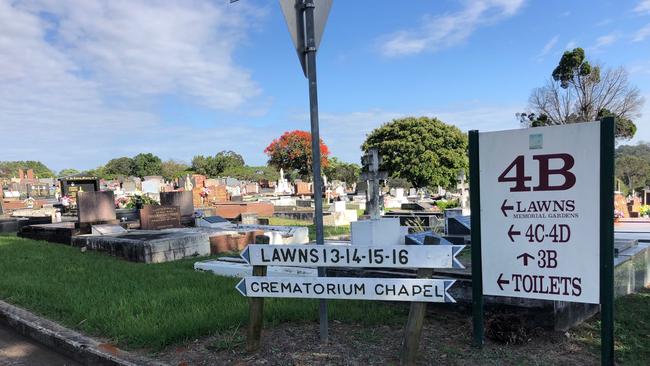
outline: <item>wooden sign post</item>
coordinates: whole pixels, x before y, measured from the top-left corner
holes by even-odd
[[[263,312],[263,297],[330,299],[351,299],[389,301],[408,301],[412,303],[400,355],[401,362],[407,366],[415,363],[427,302],[450,303],[456,302],[448,292],[456,280],[448,279],[432,279],[432,268],[465,268],[455,257],[466,247],[462,245],[411,245],[389,246],[315,245],[261,245],[251,244],[240,255],[247,263],[253,265],[253,276],[244,277],[235,288],[244,296],[250,297],[250,315],[248,332],[247,349],[252,352],[260,347]],[[328,267],[399,268],[418,268],[417,278],[310,277],[306,278],[288,277],[265,277],[268,265]]]

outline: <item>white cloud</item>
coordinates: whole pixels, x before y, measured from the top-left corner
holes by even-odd
[[[650,0],[641,0],[637,5],[634,10],[635,12],[640,13],[646,13],[650,14]]]
[[[208,1],[46,1],[0,1],[0,127],[3,138],[3,159],[32,159],[50,162],[58,168],[69,166],[87,168],[104,159],[146,151],[159,152],[163,156],[191,145],[195,154],[198,147],[234,145],[237,137],[248,143],[246,136],[256,133],[252,129],[228,127],[230,136],[226,137],[218,129],[219,124],[204,130],[192,130],[192,120],[177,126],[164,126],[152,107],[166,96],[172,95],[214,110],[234,111],[249,105],[261,92],[248,71],[233,62],[233,53],[251,17],[258,17],[245,5],[235,7]],[[211,133],[213,139],[202,144],[206,139]]]
[[[539,54],[538,57],[543,57],[547,55],[553,48],[557,43],[559,39],[559,35],[556,35],[547,42],[542,49]]]
[[[609,35],[604,35],[596,39],[596,43],[590,48],[593,50],[598,50],[602,48],[610,45],[614,43],[618,38],[618,36],[614,34],[607,34]]]
[[[572,40],[568,42],[565,47],[565,50],[572,50],[577,47],[577,42],[573,40]]]
[[[646,26],[638,30],[635,34],[632,39],[633,42],[639,42],[645,40],[649,35],[650,37],[650,24],[647,24]]]
[[[383,55],[390,57],[416,54],[426,51],[434,51],[455,45],[465,40],[478,28],[515,15],[522,7],[524,0],[478,0],[463,2],[463,8],[458,12],[435,16],[425,15],[421,24],[417,29],[401,30],[380,38],[380,50]]]
[[[333,113],[323,112],[320,117],[322,137],[331,150],[333,155],[349,162],[359,162],[361,152],[360,147],[368,134],[374,129],[391,120],[408,116],[418,117],[423,116],[435,117],[447,123],[455,125],[465,132],[476,128],[482,131],[490,131],[504,129],[512,129],[520,127],[514,114],[521,111],[523,107],[514,105],[489,105],[473,102],[467,102],[458,105],[448,106],[434,110],[424,110],[408,113],[378,109],[345,113]],[[308,115],[302,115],[294,117],[298,120],[304,120]]]

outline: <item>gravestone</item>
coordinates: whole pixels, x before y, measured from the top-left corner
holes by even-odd
[[[307,182],[296,182],[296,194],[299,195],[311,195],[312,193],[312,184]]]
[[[364,166],[361,178],[369,182],[366,193],[367,197],[367,211],[371,218],[375,220],[381,216],[381,212],[383,200],[381,193],[380,181],[389,179],[386,171],[379,171],[379,168],[382,161],[377,149],[373,147],[367,154],[363,156],[362,161]]]
[[[112,191],[101,191],[97,192],[79,192],[77,196],[78,222],[80,224],[107,223],[115,221],[116,217],[114,195]]]
[[[145,193],[159,193],[161,190],[161,185],[162,177],[160,176],[146,176],[148,177],[144,177],[144,181],[142,183],[142,192]]]
[[[194,188],[199,187],[201,188],[206,187],[205,182],[207,177],[203,175],[199,174],[193,174],[192,177]]]
[[[96,176],[89,176],[82,174],[76,174],[78,175],[73,175],[59,179],[60,185],[61,185],[62,195],[66,196],[77,197],[77,193],[82,192],[92,192],[99,191],[100,187],[99,180]]]
[[[160,195],[160,200],[161,206],[177,206],[180,208],[181,222],[184,224],[190,224],[194,222],[194,210],[195,212],[192,196],[192,192],[161,192]]]
[[[157,230],[181,227],[181,221],[180,206],[167,206],[145,205],[140,211],[140,230]]]
[[[136,186],[136,182],[132,180],[125,180],[122,185],[122,188],[124,192],[128,194],[136,192],[137,188]]]

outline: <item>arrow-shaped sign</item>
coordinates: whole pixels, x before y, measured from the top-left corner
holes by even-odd
[[[465,245],[404,245],[384,246],[378,245],[372,246],[338,245],[327,244],[323,245],[296,244],[292,245],[269,245],[249,244],[239,256],[249,265],[312,267],[371,267],[394,268],[465,268],[461,262],[457,259],[457,255],[464,249]]]
[[[247,296],[246,285],[246,283],[245,278],[243,279],[241,279],[239,283],[236,285],[236,289],[244,296]]]
[[[507,211],[509,210],[513,210],[514,208],[514,206],[507,205],[507,200],[508,199],[504,200],[502,205],[501,206],[501,210],[504,216],[507,217]]]
[[[508,231],[508,235],[512,243],[514,240],[513,236],[520,235],[522,234],[520,233],[522,232],[513,230],[514,229],[514,225],[511,225]]]
[[[501,285],[508,284],[511,282],[508,280],[504,280],[503,278],[503,274],[502,272],[499,276],[498,280],[497,278],[497,283],[500,289],[503,290],[503,286]]]
[[[422,302],[452,303],[456,301],[448,292],[456,281],[445,279],[415,279],[320,277],[303,278],[289,277],[265,277],[251,276],[243,279],[236,285],[236,289],[244,296],[252,297],[305,298],[328,299],[345,299]]]
[[[516,257],[518,259],[522,259],[524,267],[525,266],[529,265],[528,264],[529,259],[534,259],[534,256],[531,255],[527,253],[524,253]]]

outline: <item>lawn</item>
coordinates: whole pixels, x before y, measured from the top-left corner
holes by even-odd
[[[86,252],[67,246],[18,238],[14,236],[0,236],[0,299],[17,305],[73,328],[110,341],[126,349],[143,348],[156,351],[171,345],[187,344],[196,339],[208,336],[234,334],[244,328],[248,317],[247,301],[234,290],[237,279],[221,277],[193,270],[194,259],[160,264],[137,264],[94,252]],[[650,357],[650,289],[640,293],[620,298],[616,302],[616,357],[621,364],[646,365]],[[493,344],[486,350],[477,354],[468,348],[471,329],[468,314],[454,312],[447,315],[453,321],[445,331],[442,325],[450,322],[436,312],[429,318],[433,340],[458,338],[456,345],[463,357],[448,351],[449,356],[472,363],[487,357],[491,360],[506,359],[515,364],[527,359],[525,354],[536,347],[535,342],[559,337],[551,332],[541,334],[527,346],[511,346]],[[384,327],[390,327],[396,338],[406,319],[407,307],[367,301],[330,301],[330,320],[344,332],[357,327],[385,333]],[[297,329],[317,330],[318,304],[316,300],[286,299],[267,299],[265,305],[265,322],[268,330],[282,323],[281,332],[293,335]],[[591,360],[599,354],[599,320],[595,318],[567,333],[569,342],[549,341],[548,349],[558,348],[557,353],[570,354],[573,344],[582,345],[575,350]],[[399,339],[381,339],[385,341],[398,348]],[[354,342],[371,342],[362,337]],[[456,344],[442,342],[438,347]],[[430,354],[435,360],[437,352]],[[467,359],[469,351],[473,356]]]
[[[309,237],[312,241],[316,239],[315,229],[315,225],[310,221],[297,220],[282,218],[275,217],[271,217],[269,223],[271,225],[298,226],[307,226],[309,230]],[[323,226],[324,234],[325,238],[333,236],[345,235],[350,234],[350,226],[346,225],[347,226]]]
[[[0,299],[25,308],[70,327],[93,335],[107,338],[125,348],[146,348],[157,349],[205,335],[231,330],[246,325],[248,314],[248,301],[233,288],[239,280],[193,271],[195,259],[159,264],[139,264],[93,252],[81,252],[78,248],[0,235]],[[376,324],[393,321],[400,322],[405,320],[406,308],[365,301],[330,301],[330,316],[333,320],[366,324]],[[310,322],[318,320],[318,301],[304,299],[267,299],[265,305],[265,322],[275,324],[289,321]]]

